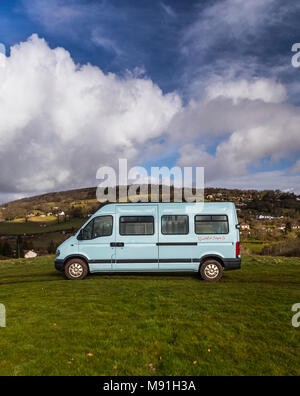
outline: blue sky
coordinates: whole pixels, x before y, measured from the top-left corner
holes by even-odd
[[[72,56],[75,61],[83,64],[89,62],[100,67],[103,71],[123,74],[127,69],[131,70],[137,67],[144,68],[153,81],[158,84],[165,91],[180,89],[180,81],[184,65],[184,60],[178,57],[180,50],[180,39],[185,28],[196,18],[195,13],[199,6],[199,1],[149,1],[145,0],[133,1],[80,1],[66,0],[42,1],[28,0],[23,2],[14,0],[0,2],[1,21],[0,32],[3,42],[8,46],[26,40],[33,32],[46,39],[52,48],[62,46],[71,52]]]
[[[300,143],[298,129],[300,115],[299,78],[300,68],[291,67],[292,45],[300,41],[300,5],[278,0],[222,0],[190,1],[178,0],[113,0],[109,1],[75,0],[0,0],[0,40],[7,48],[4,67],[0,71],[0,82],[4,88],[1,98],[3,121],[0,114],[0,133],[3,137],[1,161],[6,165],[16,154],[16,149],[21,143],[24,153],[16,158],[9,174],[0,176],[1,201],[40,192],[96,184],[95,175],[99,165],[116,165],[113,159],[128,157],[131,165],[159,166],[205,166],[206,184],[212,186],[251,188],[278,188],[300,192]],[[74,157],[79,149],[88,155],[92,163],[84,160],[77,164]],[[23,89],[15,88],[16,80]],[[42,149],[46,152],[43,158],[40,153]],[[59,97],[60,108],[55,105]],[[114,144],[108,137],[115,137]],[[93,110],[89,118],[90,105]]]

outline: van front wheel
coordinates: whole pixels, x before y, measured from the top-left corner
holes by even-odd
[[[64,272],[65,272],[66,277],[70,280],[81,280],[83,279],[87,276],[88,272],[88,267],[86,263],[83,260],[74,258],[74,259],[69,260],[65,266]]]
[[[200,270],[200,275],[203,280],[210,282],[214,282],[219,281],[222,277],[223,273],[221,264],[217,261],[212,259],[206,261],[201,265]]]

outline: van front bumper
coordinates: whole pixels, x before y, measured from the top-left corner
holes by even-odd
[[[64,260],[60,259],[56,259],[55,262],[55,269],[61,272],[63,272],[64,268]]]
[[[234,259],[223,259],[224,264],[224,268],[227,270],[236,270],[241,269],[241,258],[238,258]]]

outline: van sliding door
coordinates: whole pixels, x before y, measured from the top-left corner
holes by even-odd
[[[158,270],[158,244],[157,214],[158,210],[157,205],[137,205],[116,206],[116,222],[117,228],[115,244],[116,248],[116,259],[113,268],[116,271],[147,271]]]

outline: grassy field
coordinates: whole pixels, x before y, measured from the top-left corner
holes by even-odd
[[[242,247],[248,249],[249,252],[251,252],[251,254],[256,254],[256,255],[261,253],[266,243],[267,242],[252,242],[250,243],[246,241],[242,241]]]
[[[41,233],[58,231],[68,229],[77,229],[88,219],[73,219],[69,222],[66,223],[62,222],[58,224],[56,220],[52,222],[44,222],[42,217],[39,222],[35,221],[26,223],[24,222],[0,222],[0,234],[12,235],[16,235]],[[46,227],[42,226],[46,223]]]
[[[33,249],[36,250],[46,250],[52,240],[55,245],[55,246],[59,246],[62,243],[68,238],[70,237],[70,235],[64,234],[61,232],[56,231],[56,232],[43,233],[38,235],[35,235],[31,240],[33,243]]]
[[[53,216],[46,216],[44,217],[40,216],[35,216],[27,219],[27,224],[32,222],[35,223],[57,223],[57,217]],[[9,221],[12,223],[25,223],[26,221],[26,219],[24,218],[14,218],[16,219]],[[62,220],[63,222],[63,217]]]
[[[0,328],[0,375],[300,375],[300,330],[291,327],[292,305],[300,302],[300,259],[288,259],[253,256],[244,258],[242,271],[225,273],[222,282],[209,284],[199,280],[196,275],[170,274],[133,274],[93,275],[82,281],[67,281],[53,269],[54,256],[30,260],[13,260],[0,262],[0,303],[5,304],[7,311],[7,328]]]

